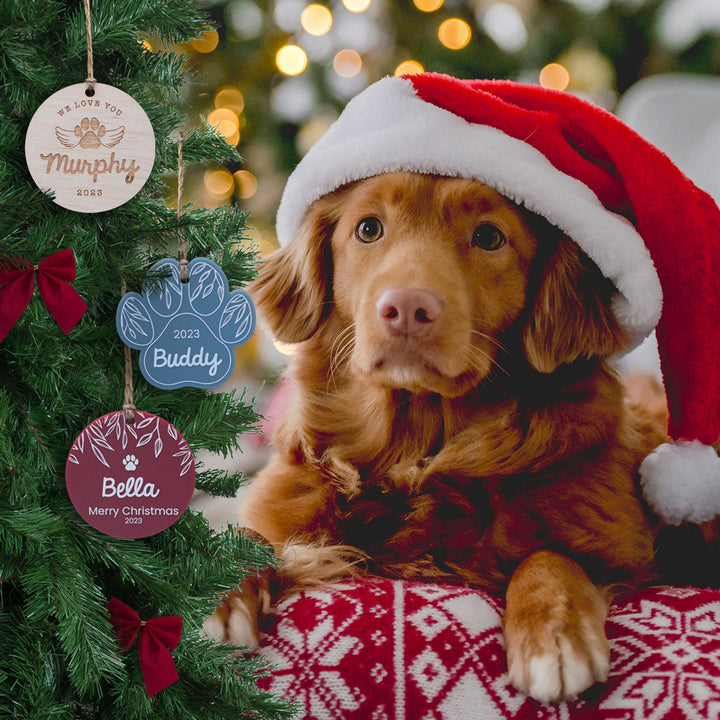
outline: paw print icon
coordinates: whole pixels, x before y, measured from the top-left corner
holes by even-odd
[[[109,130],[95,117],[89,118],[84,116],[72,131],[57,127],[55,128],[56,136],[60,143],[69,148],[80,147],[84,149],[96,149],[101,146],[108,147],[114,147],[122,140],[125,130],[124,126]]]
[[[222,384],[233,373],[235,362],[234,347],[244,344],[253,334],[256,323],[255,308],[249,295],[243,289],[230,292],[226,276],[217,264],[206,258],[196,258],[188,264],[189,281],[184,283],[180,279],[180,263],[174,259],[163,259],[152,267],[153,276],[161,276],[160,281],[144,286],[142,294],[130,292],[121,299],[116,315],[116,326],[121,339],[131,347],[140,350],[140,369],[146,379],[158,388],[169,389],[185,386],[209,388]]]
[[[138,458],[132,454],[128,454],[123,458],[122,463],[125,469],[129,472],[131,472],[138,468],[139,462]]]

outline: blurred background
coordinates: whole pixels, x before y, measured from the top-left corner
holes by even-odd
[[[198,0],[211,18],[205,34],[176,51],[185,54],[194,79],[188,87],[186,101],[192,109],[194,122],[212,124],[243,154],[243,163],[225,167],[188,168],[185,193],[188,200],[209,207],[230,202],[249,212],[252,241],[263,256],[275,249],[274,217],[286,178],[296,163],[329,126],[347,101],[369,84],[387,75],[437,70],[464,78],[508,78],[577,93],[615,112],[667,152],[698,183],[720,198],[720,0],[322,0]],[[258,398],[258,407],[271,417],[275,409],[267,406],[269,392],[292,350],[278,345],[258,332],[249,343],[238,349],[238,370],[232,382]],[[250,474],[263,462],[265,447],[262,438],[249,437],[243,458],[233,460]]]

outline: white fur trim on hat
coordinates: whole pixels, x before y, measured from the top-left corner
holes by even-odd
[[[411,82],[399,77],[388,77],[372,85],[350,101],[338,119],[301,161],[289,178],[277,213],[277,232],[281,245],[289,243],[295,235],[307,210],[316,199],[350,182],[382,173],[402,170],[476,179],[493,187],[512,200],[543,216],[562,230],[578,244],[614,284],[618,291],[613,301],[613,310],[635,346],[654,329],[660,317],[662,305],[662,290],[649,252],[634,226],[625,218],[606,209],[592,191],[579,180],[556,169],[539,150],[492,127],[473,123],[419,98]]]
[[[712,519],[720,513],[720,459],[714,449],[696,440],[662,444],[646,457],[640,467],[640,477],[645,498],[652,508],[668,523],[678,525],[683,522],[701,523]]]

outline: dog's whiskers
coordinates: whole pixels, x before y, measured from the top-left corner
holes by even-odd
[[[343,362],[347,360],[351,353],[354,346],[355,338],[355,325],[353,324],[344,329],[334,340],[330,352],[330,372],[328,380],[328,389],[331,380],[336,386],[335,379],[335,373]]]
[[[479,359],[490,362],[491,365],[497,368],[508,377],[511,377],[511,374],[491,353],[476,345],[471,345],[469,349],[469,355],[468,362],[478,370],[482,369],[478,362]],[[495,345],[503,352],[507,352],[505,346],[495,338],[482,332],[473,330],[473,334]]]
[[[475,330],[471,330],[471,333],[493,344],[501,350],[507,353],[507,348],[498,340],[492,336],[483,332]]]

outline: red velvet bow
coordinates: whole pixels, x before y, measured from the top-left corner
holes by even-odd
[[[76,267],[74,255],[71,249],[64,249],[49,256],[35,266],[26,260],[15,256],[0,258],[0,329],[0,343],[22,314],[32,298],[36,274],[40,295],[51,314],[66,336],[87,311],[88,307],[76,290],[67,283],[74,282],[76,275]]]
[[[168,687],[179,679],[178,673],[170,651],[178,645],[182,631],[182,618],[178,616],[158,617],[143,622],[134,610],[116,598],[111,598],[106,607],[110,613],[110,620],[120,641],[124,653],[129,651],[139,633],[138,650],[140,665],[148,697],[152,696]]]

